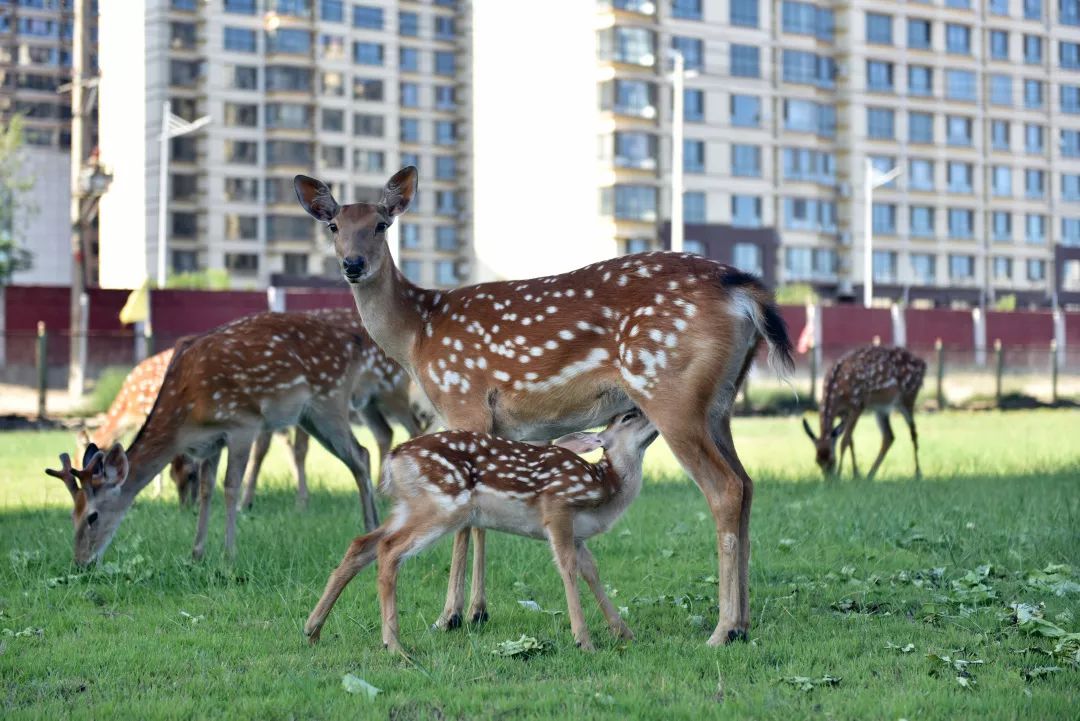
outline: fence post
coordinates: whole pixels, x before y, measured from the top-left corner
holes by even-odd
[[[995,374],[996,378],[995,387],[995,392],[996,406],[1000,409],[1002,398],[1002,385],[1003,363],[1003,347],[1000,339],[995,339],[994,345],[995,359]]]
[[[972,320],[973,336],[975,355],[975,361],[976,365],[982,367],[986,365],[986,332],[987,330],[986,317],[981,308],[976,308],[972,309]]]
[[[938,410],[941,411],[945,409],[945,400],[943,387],[944,371],[944,350],[941,338],[937,338],[935,342],[935,349],[937,369],[937,386],[936,390]]]
[[[810,403],[812,408],[817,406],[816,393],[817,365],[817,360],[816,345],[812,340],[809,347],[810,392],[809,390]]]
[[[47,333],[44,321],[38,321],[37,328],[36,359],[37,369],[38,403],[38,417],[41,421],[46,418],[47,371]]]
[[[892,324],[893,344],[896,347],[905,347],[907,344],[906,329],[906,319],[903,308],[897,303],[893,303],[890,308],[890,312]]]
[[[1058,344],[1056,339],[1051,339],[1050,344],[1051,368],[1051,395],[1052,403],[1056,405],[1058,401],[1058,385],[1059,367]]]
[[[144,344],[146,351],[146,357],[149,357],[155,354],[155,340],[152,327],[149,323],[147,323],[144,330]]]

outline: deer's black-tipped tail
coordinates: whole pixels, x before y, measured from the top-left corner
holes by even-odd
[[[789,337],[786,324],[781,315],[775,302],[771,300],[761,303],[761,326],[760,331],[769,347],[769,363],[781,375],[791,374],[794,370],[794,363],[792,355],[793,347]]]

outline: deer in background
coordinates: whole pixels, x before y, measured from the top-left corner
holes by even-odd
[[[658,435],[651,423],[636,409],[613,420],[602,433],[572,433],[544,447],[471,432],[451,431],[420,437],[396,447],[382,471],[380,491],[394,498],[394,508],[388,521],[376,531],[355,539],[328,581],[326,590],[303,628],[311,643],[317,643],[326,618],[346,584],[377,557],[383,646],[400,652],[396,598],[397,574],[401,561],[424,550],[446,535],[470,525],[548,541],[564,584],[572,632],[579,648],[593,650],[578,591],[578,574],[585,578],[616,637],[631,640],[634,636],[606,595],[586,540],[609,529],[636,498],[642,485],[642,460],[646,449]],[[603,447],[605,455],[595,464],[577,455]]]
[[[486,433],[516,440],[544,440],[594,427],[637,406],[656,427],[705,496],[715,521],[719,548],[719,620],[708,643],[715,645],[746,637],[749,621],[748,573],[752,484],[736,453],[729,426],[733,401],[762,341],[769,345],[771,361],[790,369],[790,341],[771,294],[756,277],[692,254],[658,252],[630,255],[590,265],[569,273],[530,280],[494,282],[446,291],[425,290],[409,282],[395,266],[386,242],[387,227],[408,208],[417,191],[417,169],[410,166],[396,173],[385,185],[380,203],[337,204],[326,184],[302,175],[294,179],[298,199],[308,213],[327,226],[363,323],[376,343],[411,374],[449,429]],[[436,626],[451,629],[461,618],[464,560],[470,537],[462,530],[455,538],[448,600]],[[483,530],[476,529],[470,614],[474,622],[485,619]]]
[[[193,551],[196,560],[204,555],[210,504],[222,448],[229,451],[224,483],[226,512],[225,547],[227,556],[235,555],[235,527],[240,483],[254,438],[260,432],[299,424],[351,470],[358,487],[365,529],[373,530],[378,524],[369,474],[369,456],[353,436],[349,422],[349,406],[356,379],[371,362],[371,344],[361,337],[303,313],[261,313],[234,321],[210,332],[178,343],[153,407],[126,453],[118,443],[102,455],[91,445],[84,456],[82,469],[73,469],[66,454],[61,455],[62,469],[48,474],[61,478],[73,497],[74,553],[76,563],[86,565],[101,557],[137,495],[170,460],[183,453],[199,463],[199,515]]]
[[[898,410],[908,425],[914,450],[916,478],[921,478],[914,413],[916,399],[921,388],[926,369],[926,362],[902,348],[868,346],[850,351],[836,361],[825,377],[819,434],[815,435],[806,419],[802,421],[804,429],[816,447],[816,462],[827,477],[842,470],[845,448],[850,448],[853,475],[859,477],[852,437],[857,421],[864,411],[873,409],[882,437],[882,445],[866,479],[872,480],[894,440],[889,415],[892,409]],[[837,464],[835,451],[838,437],[840,441],[840,458]]]

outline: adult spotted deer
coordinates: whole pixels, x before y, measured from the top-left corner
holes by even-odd
[[[365,528],[373,530],[378,524],[370,482],[368,452],[357,443],[349,424],[349,405],[356,379],[367,363],[371,345],[363,338],[304,313],[261,313],[237,320],[205,334],[179,342],[152,409],[126,453],[118,443],[101,456],[95,446],[89,446],[80,472],[72,469],[65,453],[61,457],[63,470],[48,472],[63,479],[74,500],[74,553],[77,564],[86,565],[102,555],[139,491],[173,458],[184,453],[199,463],[199,515],[193,553],[197,559],[204,555],[210,504],[222,448],[229,449],[225,480],[226,520],[225,545],[227,555],[235,554],[235,526],[239,486],[252,443],[258,432],[299,424],[352,470],[360,495]]]
[[[448,534],[468,526],[498,530],[548,541],[564,584],[572,632],[579,648],[593,650],[578,594],[578,575],[583,576],[596,597],[613,633],[619,638],[632,639],[633,635],[606,595],[585,540],[609,529],[639,494],[642,480],[642,459],[646,449],[658,435],[655,427],[636,409],[613,420],[602,433],[574,433],[554,441],[552,446],[539,446],[466,431],[447,431],[410,440],[393,450],[382,472],[380,491],[394,498],[394,508],[388,521],[376,531],[354,539],[303,629],[312,643],[316,643],[326,619],[345,585],[377,556],[383,645],[400,651],[396,602],[397,571],[401,561],[420,552]],[[604,456],[596,463],[589,463],[577,455],[604,447]]]
[[[417,169],[409,166],[387,181],[380,203],[337,204],[325,183],[302,175],[294,179],[299,202],[311,216],[327,225],[365,327],[383,350],[410,372],[449,428],[487,433],[518,440],[543,440],[593,427],[637,405],[654,424],[705,495],[715,520],[719,545],[719,621],[708,643],[715,645],[745,637],[749,624],[748,571],[752,483],[737,456],[730,432],[731,405],[762,339],[769,344],[771,360],[786,368],[791,364],[789,338],[770,294],[754,276],[694,255],[662,252],[632,255],[597,263],[568,273],[530,280],[495,282],[444,291],[425,290],[409,282],[395,266],[386,243],[386,228],[409,207],[417,189]],[[461,586],[468,535],[457,534],[447,604],[436,625],[448,628],[461,612]],[[477,621],[487,616],[483,587],[483,531],[475,532],[471,617]]]
[[[864,411],[871,408],[874,412],[883,438],[879,453],[868,474],[868,480],[872,480],[894,440],[889,415],[892,409],[898,410],[908,425],[914,450],[916,477],[921,477],[918,455],[917,434],[913,415],[916,399],[921,387],[926,368],[926,362],[904,349],[869,346],[849,351],[834,364],[825,377],[819,434],[815,435],[805,417],[802,425],[816,447],[816,462],[827,477],[842,470],[845,448],[850,448],[853,475],[859,477],[852,437],[857,421]],[[840,458],[837,464],[835,448],[840,437]]]

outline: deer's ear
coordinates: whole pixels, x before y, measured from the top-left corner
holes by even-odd
[[[407,166],[396,173],[386,183],[380,203],[393,218],[405,212],[414,199],[418,186],[418,169],[414,166]]]
[[[579,454],[584,454],[600,448],[603,444],[599,434],[586,432],[577,432],[563,436],[551,442],[553,444]]]
[[[88,469],[95,455],[99,454],[99,450],[95,443],[90,442],[88,436],[86,439],[86,445],[82,460],[82,469]],[[79,438],[80,444],[84,438],[81,435]]]
[[[304,175],[297,175],[294,179],[294,189],[301,206],[315,219],[325,223],[329,222],[336,216],[340,209],[339,205],[333,197],[329,187],[321,181]]]
[[[844,429],[844,422],[842,421],[834,427],[829,436],[834,440],[840,436]]]
[[[806,433],[812,441],[816,442],[817,440],[816,436],[812,430],[810,425],[806,419],[807,418],[802,418],[802,425]]]
[[[109,486],[115,486],[124,482],[128,476],[129,470],[129,462],[122,446],[117,442],[110,449],[103,459],[103,479],[105,484]]]

